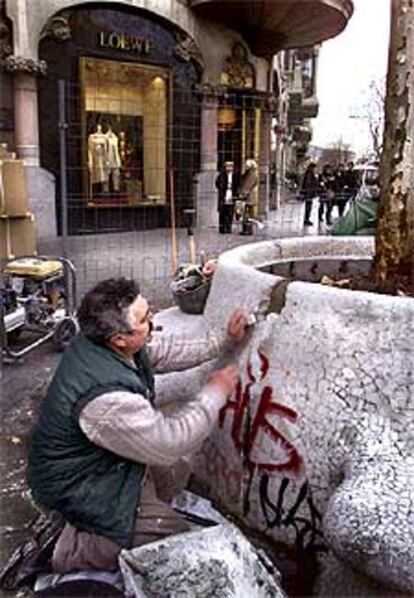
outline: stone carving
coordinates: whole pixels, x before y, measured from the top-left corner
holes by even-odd
[[[12,50],[11,43],[11,37],[9,29],[7,25],[4,21],[0,21],[0,60],[11,54]]]
[[[238,362],[240,373],[240,385],[223,410],[216,429],[195,458],[193,472],[210,497],[251,526],[273,538],[315,555],[330,551],[329,559],[321,558],[324,595],[395,595],[396,590],[411,595],[414,591],[414,430],[413,426],[414,390],[412,373],[414,365],[414,299],[353,292],[300,282],[286,283],[285,279],[270,275],[279,259],[288,262],[298,255],[310,259],[308,265],[291,262],[297,270],[324,268],[318,256],[371,255],[373,250],[372,239],[343,240],[319,238],[259,243],[235,249],[221,256],[203,316],[195,322],[183,314],[181,325],[190,334],[201,335],[201,326],[223,329],[234,305],[243,305],[251,313],[259,305],[279,305],[280,314],[273,314],[255,326],[245,347],[227,358]],[[198,389],[208,373],[205,369],[178,375],[180,388]],[[173,401],[178,388],[177,377],[171,377],[163,392]],[[380,587],[381,593],[363,592],[372,583]],[[340,586],[337,574],[340,567],[344,572]],[[161,323],[168,329],[167,318]],[[261,272],[254,268],[260,263]]]
[[[247,51],[241,43],[237,42],[233,47],[231,56],[225,60],[223,71],[220,76],[220,82],[222,85],[234,88],[249,89],[253,89],[255,85],[255,70],[253,65],[247,60]]]
[[[183,62],[188,62],[192,61],[195,65],[197,69],[200,73],[204,70],[204,62],[203,57],[199,49],[192,38],[189,36],[180,32],[176,34],[177,43],[174,49],[174,54],[177,59]]]
[[[55,16],[48,20],[41,33],[40,39],[50,38],[60,43],[67,41],[71,38],[71,31],[68,17],[62,16]]]
[[[33,59],[17,56],[11,55],[3,60],[3,67],[5,71],[13,73],[24,73],[37,75],[41,75],[45,76],[47,73],[47,65],[46,61],[42,60],[37,61]]]

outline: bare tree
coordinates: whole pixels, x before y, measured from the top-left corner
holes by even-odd
[[[324,149],[321,154],[319,162],[320,164],[333,163],[339,164],[340,163],[346,164],[348,162],[354,159],[354,153],[351,149],[349,144],[344,143],[341,137],[338,141],[331,143],[329,147]]]
[[[376,253],[374,264],[376,278],[379,283],[404,279],[412,288],[414,281],[414,103],[414,0],[392,0],[391,35],[387,81],[384,146],[381,163],[381,200],[376,240]]]
[[[365,107],[366,120],[367,120],[372,142],[372,149],[377,161],[380,162],[383,148],[384,123],[385,93],[385,79],[372,80],[369,86],[369,96],[368,101]]]

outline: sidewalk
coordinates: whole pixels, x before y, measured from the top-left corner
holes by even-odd
[[[158,309],[171,305],[171,296],[169,286],[172,274],[172,241],[170,229],[157,229],[153,230],[76,236],[68,237],[66,245],[66,256],[75,264],[77,275],[78,299],[93,285],[104,278],[124,276],[136,278],[140,283],[143,293],[147,295]],[[303,204],[293,200],[283,204],[278,211],[271,212],[262,230],[258,231],[256,226],[254,236],[243,236],[239,234],[240,225],[234,223],[232,235],[219,234],[217,226],[201,229],[196,229],[194,233],[197,257],[202,249],[207,258],[217,257],[222,252],[238,245],[270,239],[310,234],[318,234],[316,230],[303,229]],[[39,253],[45,255],[64,255],[61,237],[38,243]],[[186,229],[177,229],[178,263],[189,261],[188,241]]]

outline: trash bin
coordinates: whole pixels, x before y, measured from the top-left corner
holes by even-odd
[[[172,294],[175,301],[178,306],[184,313],[193,314],[202,314],[204,310],[205,305],[211,286],[211,280],[206,280],[194,289],[186,289],[182,287],[178,287],[175,280],[171,285]]]

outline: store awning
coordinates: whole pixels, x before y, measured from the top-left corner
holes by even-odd
[[[343,30],[353,13],[353,0],[190,0],[191,6],[197,14],[212,21],[219,22],[241,33],[254,53],[259,56],[268,56],[274,54],[283,49],[288,49],[314,45],[335,36]]]

